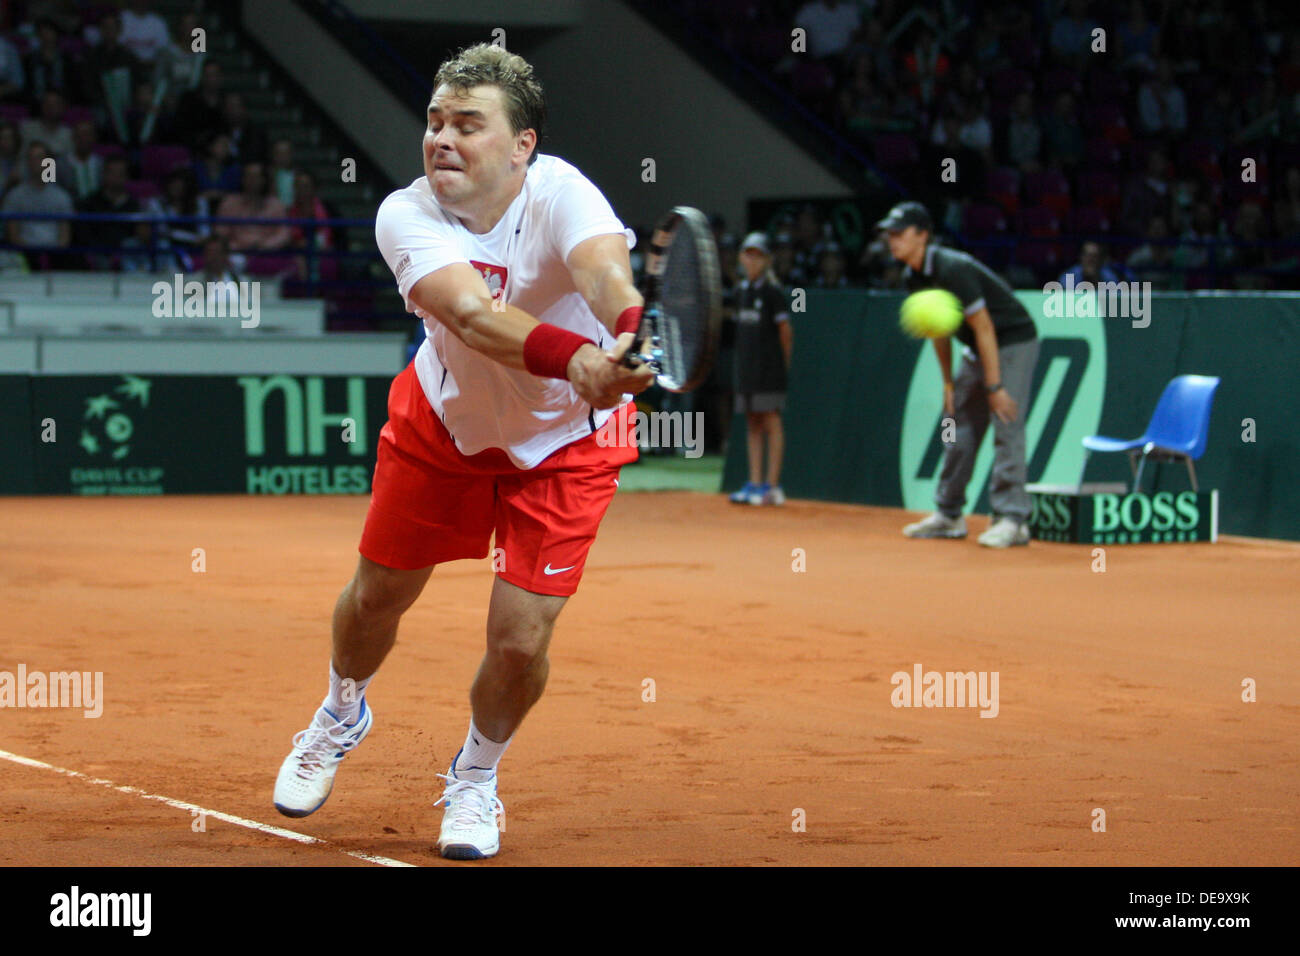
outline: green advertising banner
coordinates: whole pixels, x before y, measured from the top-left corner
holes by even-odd
[[[1096,544],[1174,543],[1214,542],[1218,534],[1218,491],[1198,492],[1187,490],[1182,492],[1162,491],[1149,494],[1141,492],[1076,494],[1065,492],[1031,492],[1032,510],[1029,523],[1032,537],[1039,540]]]
[[[379,430],[387,419],[386,398],[391,379],[385,377],[268,375],[224,376],[157,376],[127,374],[111,376],[39,376],[29,378],[26,421],[17,432],[30,436],[29,484],[21,486],[21,469],[7,465],[0,475],[5,493],[29,492],[88,495],[188,493],[311,494],[361,494],[369,492]]]
[[[1095,434],[1134,439],[1144,432],[1165,385],[1179,373],[1221,377],[1211,417],[1207,449],[1196,468],[1200,490],[1218,489],[1221,533],[1300,540],[1300,511],[1293,507],[1293,487],[1300,470],[1299,399],[1291,382],[1300,363],[1300,298],[1292,294],[1154,293],[1129,315],[1097,316],[1092,309],[1061,308],[1061,298],[1035,291],[1016,293],[1037,323],[1041,344],[1027,415],[1028,482],[1060,485],[1077,484],[1084,461],[1081,438]],[[786,448],[782,481],[788,496],[930,510],[943,455],[940,373],[932,346],[906,338],[896,325],[902,294],[807,289],[804,311],[793,311],[794,351],[785,416]],[[993,452],[991,427],[979,454],[968,492],[967,510],[986,513]],[[738,488],[747,475],[744,420],[733,416],[723,490]],[[1178,492],[1191,488],[1183,464],[1147,466],[1142,492]],[[1088,462],[1087,480],[1132,482],[1126,455],[1094,455]]]

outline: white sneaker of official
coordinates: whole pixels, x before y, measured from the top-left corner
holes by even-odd
[[[1013,518],[1000,517],[984,532],[977,539],[980,545],[993,548],[1006,548],[1014,546],[1027,545],[1030,539],[1029,531],[1027,525]]]

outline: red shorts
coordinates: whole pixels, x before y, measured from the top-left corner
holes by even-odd
[[[557,450],[531,470],[515,468],[503,450],[492,448],[471,456],[462,455],[429,403],[410,364],[393,380],[388,399],[389,420],[381,430],[370,505],[358,551],[380,565],[397,569],[417,569],[452,560],[487,557],[490,537],[495,533],[494,569],[508,582],[535,593],[568,597],[576,591],[597,528],[615,493],[621,465],[637,460],[637,447],[603,446],[595,433]],[[629,425],[620,423],[635,407],[631,402],[618,409],[600,431],[621,428],[610,435],[628,435]]]

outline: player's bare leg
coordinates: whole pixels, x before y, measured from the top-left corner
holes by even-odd
[[[471,702],[475,726],[494,741],[507,741],[542,694],[549,671],[548,649],[555,620],[568,598],[532,593],[496,577],[487,620],[487,649],[471,690]]]
[[[544,691],[549,669],[547,653],[554,623],[567,598],[533,593],[496,577],[487,621],[487,649],[471,690],[472,719],[466,741],[452,762],[443,797],[437,802],[446,805],[438,843],[442,856],[455,859],[480,859],[494,855],[499,847],[499,822],[505,810],[497,796],[496,768],[519,724]]]
[[[420,595],[432,572],[432,567],[414,570],[401,570],[385,567],[361,556],[356,572],[339,596],[333,615],[333,667],[340,677],[360,681],[372,677],[393,646],[400,617]]]

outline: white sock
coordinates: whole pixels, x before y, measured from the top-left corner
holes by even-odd
[[[471,718],[469,732],[460,752],[453,762],[452,774],[458,778],[477,782],[486,782],[491,779],[502,756],[508,747],[512,737],[503,742],[495,742],[478,730]]]
[[[358,720],[366,689],[374,676],[361,680],[356,680],[341,678],[336,671],[331,659],[329,674],[330,678],[329,692],[322,705],[345,725],[352,725]]]

